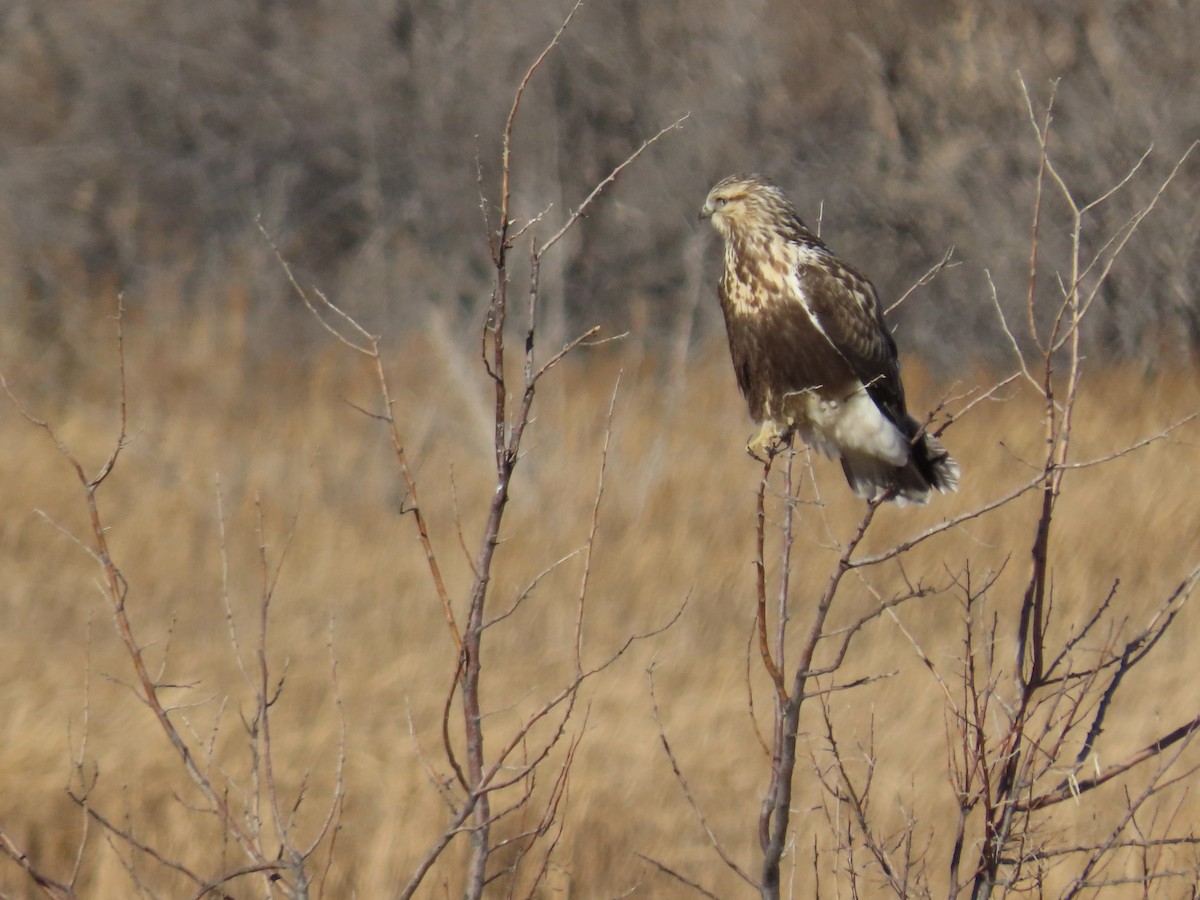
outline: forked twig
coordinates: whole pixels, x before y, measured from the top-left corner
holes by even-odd
[[[654,719],[657,725],[660,742],[671,765],[676,781],[680,786],[688,803],[708,837],[710,843],[724,864],[744,882],[751,887],[757,887],[757,883],[728,853],[709,824],[684,775],[668,739],[659,709],[654,683],[654,668],[652,664],[647,670],[648,685]]]

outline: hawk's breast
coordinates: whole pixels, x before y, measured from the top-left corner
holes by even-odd
[[[734,280],[727,286],[722,282],[722,299],[733,361],[739,385],[748,402],[752,416],[759,421],[769,418],[794,424],[809,418],[810,400],[814,398],[843,402],[859,385],[849,365],[824,334],[795,289],[797,278],[781,278],[778,286],[766,291],[754,291],[744,282]]]

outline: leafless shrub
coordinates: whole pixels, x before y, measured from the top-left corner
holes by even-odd
[[[367,363],[379,395],[380,412],[363,411],[386,427],[405,495],[401,510],[413,522],[426,557],[435,597],[445,616],[451,677],[443,704],[441,760],[419,752],[448,815],[397,895],[414,896],[447,847],[461,838],[470,844],[463,880],[464,895],[478,898],[490,883],[534,894],[545,877],[559,840],[572,763],[581,733],[572,733],[582,685],[620,659],[641,634],[632,634],[597,660],[584,649],[585,611],[617,394],[614,386],[586,542],[532,577],[525,588],[502,603],[491,588],[501,533],[539,384],[573,351],[602,342],[590,328],[552,353],[541,353],[538,331],[542,260],[552,258],[604,189],[682,119],[656,133],[618,163],[554,225],[546,225],[549,209],[521,220],[513,205],[516,121],[523,99],[574,15],[574,9],[520,80],[503,126],[496,205],[487,200],[480,166],[480,200],[494,281],[481,336],[480,357],[492,387],[491,437],[495,477],[476,551],[469,560],[471,587],[461,602],[451,595],[428,527],[377,337],[321,293],[304,290],[278,248],[270,245],[294,289],[332,337]],[[117,853],[136,890],[153,893],[156,887],[142,876],[141,859],[189,882],[196,897],[226,894],[235,880],[261,876],[264,894],[303,897],[323,891],[313,862],[321,850],[332,860],[333,840],[343,803],[344,729],[338,756],[336,785],[326,813],[309,835],[296,822],[305,787],[289,798],[275,775],[272,714],[283,693],[285,679],[268,665],[268,622],[282,558],[271,558],[260,508],[260,588],[256,638],[246,654],[226,580],[223,594],[231,649],[253,705],[241,715],[249,761],[246,780],[234,777],[217,747],[226,700],[221,702],[211,734],[200,734],[189,719],[189,707],[165,696],[181,687],[166,677],[167,661],[149,658],[126,605],[131,590],[108,545],[108,525],[96,496],[116,469],[127,440],[122,317],[119,313],[120,396],[117,434],[110,453],[93,475],[47,423],[27,411],[11,390],[8,396],[27,420],[47,433],[77,475],[90,518],[89,539],[74,538],[99,564],[107,600],[134,675],[130,688],[151,713],[201,799],[179,798],[188,808],[216,819],[219,836],[243,857],[212,874],[162,851],[151,834],[92,802],[96,779],[81,750],[70,795]],[[510,625],[540,582],[574,561],[582,565],[576,590],[571,675],[508,731],[486,725],[484,638],[492,629]],[[72,897],[90,836],[85,828],[73,873],[60,880],[48,875],[6,835],[0,835],[0,848],[49,896]],[[528,288],[523,300],[510,301],[514,253],[528,242]],[[223,512],[218,511],[223,569],[227,571]],[[505,350],[519,340],[519,356]]]
[[[445,616],[451,676],[443,703],[441,759],[436,760],[417,748],[448,815],[397,895],[413,897],[447,848],[459,838],[469,843],[462,883],[465,896],[480,897],[487,885],[504,885],[510,897],[519,889],[533,896],[544,879],[560,837],[571,769],[583,726],[574,727],[582,684],[614,664],[643,634],[632,634],[597,659],[584,651],[585,612],[617,395],[614,387],[585,544],[532,576],[523,590],[502,602],[491,588],[502,531],[539,385],[572,351],[601,342],[591,327],[552,353],[541,353],[538,331],[541,265],[583,218],[601,192],[682,119],[656,133],[619,163],[554,225],[545,225],[549,210],[521,220],[513,207],[516,121],[523,99],[574,15],[574,9],[520,80],[503,127],[496,206],[483,197],[484,176],[480,169],[481,203],[494,282],[481,336],[480,357],[492,389],[491,439],[495,479],[476,549],[469,560],[471,587],[461,601],[450,594],[427,522],[381,350],[381,339],[320,292],[305,291],[278,248],[272,249],[297,294],[334,340],[367,363],[378,394],[379,412],[360,410],[385,426],[405,494],[401,512],[411,518],[425,554],[435,599]],[[323,846],[328,854],[344,798],[340,770],[346,759],[344,737],[338,760],[339,778],[327,812],[313,835],[301,841],[295,819],[304,790],[286,802],[273,770],[271,714],[283,691],[284,677],[271,673],[266,654],[269,613],[281,561],[269,558],[265,535],[260,536],[261,591],[256,641],[247,660],[227,589],[224,593],[231,645],[254,707],[242,716],[251,762],[248,784],[229,776],[214,748],[217,732],[203,738],[191,728],[186,709],[166,701],[165,661],[155,671],[134,631],[126,606],[128,586],[109,549],[96,494],[114,470],[126,442],[124,378],[122,369],[119,431],[111,454],[93,477],[46,423],[17,407],[56,442],[78,476],[91,517],[91,552],[104,574],[107,597],[135,675],[134,689],[149,708],[202,798],[198,809],[211,815],[245,859],[212,876],[160,852],[152,838],[91,804],[93,778],[80,761],[72,796],[107,839],[132,856],[123,862],[137,889],[146,891],[133,856],[143,857],[191,882],[196,896],[222,895],[233,880],[262,875],[266,894],[302,897],[322,892],[312,869],[314,856]],[[486,634],[509,624],[542,581],[575,560],[581,567],[576,593],[571,675],[507,731],[491,726],[481,694],[489,671],[482,660]],[[62,882],[46,875],[6,836],[0,847],[51,896],[75,896],[75,875]],[[528,244],[528,288],[522,302],[509,300],[517,243]],[[520,343],[516,360],[507,350],[515,337]]]
[[[633,635],[598,662],[587,662],[583,653],[585,607],[600,510],[616,392],[610,407],[597,489],[585,544],[550,567],[554,569],[576,555],[583,559],[572,644],[573,676],[506,735],[486,729],[481,691],[486,679],[483,652],[487,630],[502,624],[519,609],[548,570],[540,574],[500,612],[494,612],[491,587],[494,565],[527,426],[531,423],[538,385],[570,352],[597,343],[598,327],[590,328],[547,356],[538,353],[539,276],[544,258],[574,228],[599,194],[648,148],[683,120],[659,131],[605,175],[545,239],[536,233],[548,210],[521,221],[513,212],[514,131],[518,112],[531,83],[559,41],[578,8],[578,3],[519,82],[502,133],[497,204],[494,210],[483,191],[483,172],[480,168],[481,200],[494,283],[481,337],[480,357],[494,390],[492,434],[495,480],[483,528],[471,561],[472,584],[464,602],[456,604],[447,589],[418,498],[418,486],[407,453],[380,352],[380,339],[320,292],[313,300],[288,270],[289,278],[307,307],[335,339],[369,363],[377,385],[382,409],[370,414],[387,428],[406,495],[404,512],[412,518],[427,559],[434,592],[443,611],[456,663],[442,713],[443,763],[427,762],[448,808],[449,820],[400,891],[401,898],[413,896],[445,849],[460,835],[469,840],[470,850],[463,885],[464,896],[480,898],[486,885],[503,878],[511,896],[519,867],[528,859],[535,863],[527,890],[532,895],[542,880],[561,831],[560,809],[579,737],[568,733],[583,683],[618,661],[632,643],[650,635]],[[528,240],[528,284],[523,324],[514,326],[510,299],[511,255],[521,240]],[[549,791],[540,797],[541,809],[531,815],[540,769],[556,766]],[[515,835],[497,841],[492,826],[518,812],[523,820]],[[523,353],[515,365],[506,351],[514,333],[520,336]],[[461,708],[461,747],[455,737],[451,718],[456,699]],[[565,741],[565,749],[556,761],[553,755]],[[499,750],[485,749],[497,741]]]
[[[210,735],[199,734],[189,717],[196,706],[212,706],[212,699],[177,701],[178,689],[190,687],[167,677],[169,651],[155,662],[131,614],[137,599],[108,543],[109,524],[98,497],[116,469],[128,439],[122,308],[117,310],[119,391],[116,430],[109,454],[91,475],[80,457],[60,438],[51,424],[27,411],[0,375],[0,385],[25,419],[45,433],[76,476],[88,517],[88,534],[63,533],[92,557],[98,567],[101,590],[131,668],[132,680],[126,684],[133,696],[149,710],[177,763],[193,784],[196,796],[177,798],[186,813],[215,820],[218,833],[240,859],[214,873],[202,871],[156,848],[151,827],[143,834],[121,814],[106,810],[91,800],[100,773],[90,769],[84,750],[88,736],[85,728],[69,795],[86,815],[73,871],[64,880],[47,875],[6,836],[0,837],[0,849],[23,868],[48,897],[73,897],[90,832],[87,825],[94,825],[118,855],[136,892],[154,894],[154,886],[143,879],[139,858],[183,878],[196,898],[226,895],[232,881],[260,877],[266,896],[308,897],[314,881],[313,860],[321,848],[328,850],[343,804],[342,770],[345,764],[344,726],[336,767],[336,786],[318,826],[307,834],[297,819],[306,791],[286,792],[275,774],[276,750],[271,734],[272,709],[281,701],[285,677],[272,671],[267,655],[269,614],[281,560],[270,559],[260,510],[260,594],[258,600],[258,628],[252,648],[253,661],[244,658],[228,591],[224,592],[231,644],[250,699],[250,711],[240,713],[249,772],[245,780],[237,778],[214,748],[223,729],[220,709]],[[338,706],[335,660],[331,680]]]
[[[778,484],[773,476],[777,457],[766,460],[756,497],[755,644],[770,686],[774,728],[763,740],[771,766],[757,826],[762,857],[757,873],[727,852],[704,818],[658,720],[664,746],[681,787],[721,860],[765,898],[784,894],[784,859],[799,865],[793,816],[797,808],[823,807],[834,849],[812,859],[817,872],[833,869],[837,884],[896,896],[984,897],[1055,890],[1067,898],[1129,881],[1147,889],[1161,880],[1196,878],[1195,865],[1177,866],[1163,848],[1195,845],[1194,830],[1155,811],[1174,801],[1194,767],[1181,756],[1200,724],[1200,709],[1187,710],[1168,729],[1135,747],[1100,746],[1118,694],[1139,672],[1200,582],[1200,566],[1184,570],[1174,590],[1158,601],[1141,598],[1146,623],[1137,626],[1117,603],[1118,587],[1088,600],[1074,622],[1060,620],[1053,577],[1057,555],[1053,524],[1069,477],[1100,468],[1171,436],[1195,414],[1095,458],[1081,459],[1070,444],[1084,366],[1082,329],[1126,247],[1189,157],[1187,151],[1136,212],[1112,232],[1094,237],[1090,217],[1138,178],[1144,158],[1104,193],[1081,202],[1050,151],[1052,99],[1040,118],[1026,95],[1039,153],[1022,338],[994,294],[994,304],[1017,363],[1012,375],[943,404],[930,415],[930,427],[939,435],[1014,384],[1033,391],[1040,400],[1041,457],[1025,462],[1029,474],[1008,486],[990,487],[991,498],[876,552],[864,549],[883,501],[870,502],[847,537],[839,537],[826,520],[820,495],[804,501],[794,478],[795,450],[786,451]],[[874,716],[866,735],[851,744],[841,736],[830,697],[890,676],[872,665],[851,667],[855,640],[887,619],[905,634],[945,698],[949,781],[958,812],[953,843],[945,857],[930,855],[930,834],[941,825],[908,817],[900,830],[884,830],[872,799],[877,767]],[[1039,499],[1026,517],[1030,570],[1021,595],[997,597],[997,572],[974,572],[969,555],[961,570],[915,575],[905,563],[911,550],[1031,495]],[[949,665],[927,655],[921,639],[905,630],[897,613],[904,605],[956,597],[963,630],[961,650]],[[1122,785],[1125,800],[1096,840],[1074,839],[1050,813],[1108,784]],[[835,558],[823,588],[801,602],[790,583],[798,564],[796,544],[805,526],[832,541]],[[1044,277],[1044,205],[1064,206],[1069,224],[1066,258],[1057,263],[1056,299],[1047,305],[1039,280]],[[897,569],[899,589],[875,587],[871,572],[885,566]],[[796,745],[808,731],[819,735],[807,774]],[[873,602],[835,624],[831,612],[850,606],[859,590]],[[769,576],[768,521],[780,527],[773,582]],[[707,895],[708,891],[667,862],[654,863],[681,883]],[[1139,873],[1126,876],[1130,858],[1138,859]]]

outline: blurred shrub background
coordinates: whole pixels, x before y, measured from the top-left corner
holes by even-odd
[[[987,4],[970,0],[870,1],[605,0],[585,5],[526,102],[515,178],[519,213],[571,207],[640,141],[686,112],[686,128],[622,178],[613,196],[577,229],[557,271],[542,274],[562,308],[547,310],[549,326],[591,324],[699,336],[719,325],[710,283],[715,253],[694,215],[710,183],[735,170],[759,170],[779,180],[834,248],[875,280],[887,303],[951,247],[964,263],[931,286],[918,308],[897,312],[901,344],[938,366],[1002,353],[983,271],[988,268],[1006,305],[1023,298],[1036,149],[1020,90],[1019,72],[1037,104],[1060,78],[1053,149],[1078,195],[1090,200],[1111,187],[1150,145],[1152,174],[1162,175],[1200,133],[1195,47],[1200,45],[1200,4],[1167,0]],[[10,326],[69,347],[71,312],[117,292],[158,321],[179,314],[221,317],[254,349],[295,346],[303,330],[279,314],[290,302],[280,269],[254,226],[258,216],[303,274],[382,331],[424,327],[429,309],[453,315],[476,308],[488,291],[476,159],[490,188],[500,131],[516,82],[565,14],[564,3],[532,0],[496,3],[467,0],[207,0],[3,1],[0,13],[0,309]],[[1181,202],[1155,213],[1106,293],[1089,335],[1092,347],[1145,358],[1194,351],[1200,338],[1196,203]],[[1146,197],[1136,189],[1096,217],[1095,228],[1114,231]],[[1049,209],[1043,240],[1049,253],[1067,237],[1061,210]]]

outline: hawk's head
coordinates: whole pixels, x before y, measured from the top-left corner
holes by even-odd
[[[708,218],[719,233],[727,239],[735,233],[767,228],[778,228],[790,219],[797,218],[794,209],[779,187],[760,175],[732,175],[717,183],[710,191],[700,213],[701,218]]]

